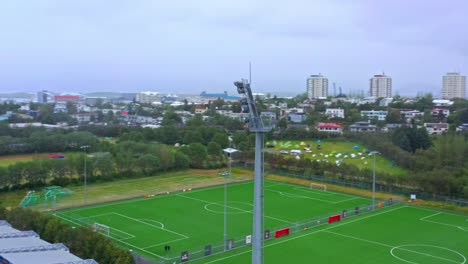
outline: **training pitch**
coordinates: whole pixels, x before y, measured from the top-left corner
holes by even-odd
[[[376,210],[371,212],[371,199],[328,191],[319,186],[301,186],[271,181],[265,181],[264,228],[270,231],[270,237],[264,241],[264,264],[287,263],[433,263],[464,264],[468,255],[468,216],[438,211],[385,201],[381,204],[376,203]],[[122,246],[160,263],[181,263],[184,255],[192,263],[250,263],[252,247],[248,243],[252,228],[253,181],[227,185],[227,251],[223,253],[224,223],[224,186],[213,187],[154,196],[150,194],[145,198],[55,212],[56,216],[74,225],[87,225],[110,237]],[[328,224],[329,216],[341,214],[341,220]],[[280,238],[274,238],[278,230],[283,230]],[[347,212],[343,219],[343,209]]]

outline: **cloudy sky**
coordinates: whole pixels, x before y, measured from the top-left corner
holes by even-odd
[[[252,61],[254,92],[270,92],[274,94],[304,92],[307,75],[321,73],[346,91],[367,91],[370,76],[383,72],[393,77],[394,90],[403,95],[411,95],[420,92],[433,92],[436,96],[440,94],[442,75],[448,71],[459,71],[468,75],[468,0],[290,0],[286,1],[264,0],[165,0],[0,0],[0,92],[49,90],[81,92],[100,91],[149,91],[188,93],[234,91],[233,81],[248,76],[248,64]]]

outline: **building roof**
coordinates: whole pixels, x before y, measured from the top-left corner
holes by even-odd
[[[147,91],[145,92],[141,92],[138,94],[142,94],[150,96],[159,96],[160,93],[159,92],[155,92]]]
[[[445,129],[443,128],[447,129],[448,127],[448,123],[424,123],[425,128],[426,127],[432,128]]]
[[[78,95],[57,95],[53,97],[56,99],[54,100],[79,100],[80,98],[80,96]]]
[[[321,128],[341,128],[341,125],[334,123],[318,123],[318,126],[316,127]]]
[[[84,260],[70,253],[68,248],[63,244],[59,243],[55,244],[51,244],[48,242],[41,239],[38,234],[33,231],[20,231],[12,228],[10,224],[4,220],[0,220],[0,262],[3,263],[2,260],[6,260],[6,263],[16,264],[29,263],[41,264],[60,263],[71,263],[96,264],[97,262],[93,260]]]
[[[231,96],[226,93],[209,93],[203,92],[199,95],[202,97],[207,98],[219,98],[227,100],[239,100],[242,98],[238,96]]]

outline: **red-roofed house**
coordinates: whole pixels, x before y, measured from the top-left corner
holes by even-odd
[[[316,127],[317,130],[323,132],[331,133],[335,133],[342,134],[342,126],[338,124],[334,123],[318,123],[318,125]]]

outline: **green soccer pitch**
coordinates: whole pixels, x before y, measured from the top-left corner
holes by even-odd
[[[264,263],[270,264],[283,263],[444,263],[452,264],[465,263],[468,255],[468,216],[399,204],[389,205],[388,201],[384,201],[384,208],[368,211],[371,200],[366,198],[323,190],[318,186],[302,186],[270,181],[265,181],[264,228],[270,230],[271,237],[264,242]],[[146,198],[118,202],[56,212],[56,216],[74,225],[87,225],[110,237],[122,246],[161,263],[180,263],[182,252],[187,251],[191,263],[251,263],[251,245],[246,246],[246,235],[251,234],[253,190],[253,181],[228,185],[227,198],[227,238],[232,240],[233,249],[223,252],[224,186],[185,191]],[[328,216],[341,213],[346,208],[347,217],[331,224],[327,223]],[[276,229],[291,227],[291,234],[278,238],[274,237]],[[199,259],[205,254],[205,245],[211,245],[212,255]],[[359,206],[359,214],[355,214],[355,208]],[[170,251],[165,250],[166,245],[170,245]]]

